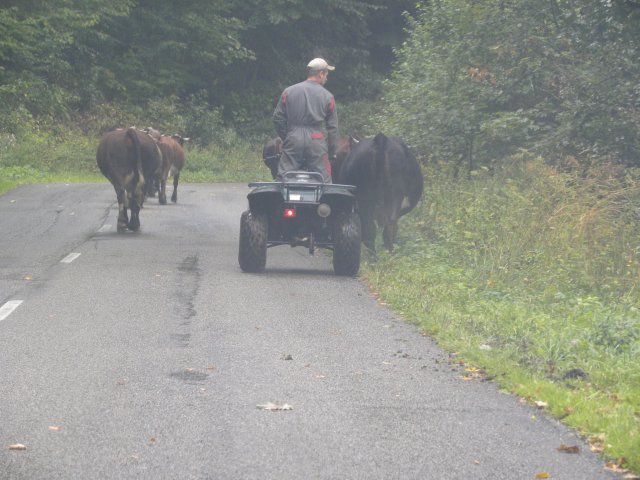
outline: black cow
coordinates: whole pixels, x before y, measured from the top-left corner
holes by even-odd
[[[128,230],[136,231],[140,228],[139,212],[144,199],[145,171],[150,169],[144,167],[143,159],[145,156],[143,152],[143,143],[151,142],[153,149],[157,150],[153,141],[148,135],[132,127],[126,130],[120,129],[105,134],[100,141],[97,150],[96,158],[98,166],[103,174],[112,184],[116,193],[119,211],[117,225],[118,233]],[[129,219],[127,209],[131,210],[131,218]],[[149,159],[144,160],[149,164]]]
[[[272,175],[272,178],[275,179],[277,175],[279,162],[282,151],[282,147],[283,143],[281,138],[275,137],[268,141],[263,147],[262,157],[265,164],[270,170]]]
[[[331,159],[331,172],[333,183],[339,183],[338,180],[340,176],[340,171],[345,160],[353,148],[363,137],[357,135],[351,136],[340,137],[337,142],[336,158]]]
[[[371,250],[375,252],[376,224],[383,229],[384,246],[391,252],[397,236],[399,218],[412,210],[416,205],[422,196],[424,180],[418,162],[400,137],[388,137],[381,132],[371,139],[364,139],[353,145],[351,151],[343,163],[337,179],[339,183],[357,186],[356,194],[358,209],[362,225],[362,242]]]

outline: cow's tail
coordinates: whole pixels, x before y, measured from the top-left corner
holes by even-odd
[[[404,142],[400,142],[410,166],[412,167],[408,173],[407,184],[409,187],[407,194],[408,204],[401,209],[400,216],[402,216],[414,209],[422,196],[424,187],[424,183],[421,170],[415,157]]]
[[[139,138],[135,127],[131,127],[127,129],[127,135],[131,141],[133,148],[133,152],[135,156],[135,164],[133,170],[135,185],[135,195],[141,201],[143,197],[144,176],[142,166],[142,159],[141,148]]]

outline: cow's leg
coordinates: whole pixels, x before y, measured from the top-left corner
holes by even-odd
[[[138,231],[140,227],[139,213],[140,209],[138,202],[134,196],[130,200],[131,218],[127,226],[129,230],[134,231]]]
[[[140,176],[138,179],[137,183],[131,185],[132,190],[133,190],[129,198],[129,201],[131,213],[131,219],[128,225],[129,230],[138,231],[140,227],[139,212],[141,208],[145,197],[144,193],[145,187],[145,182],[144,177]]]
[[[177,201],[177,191],[180,174],[180,171],[175,171],[173,177],[173,192],[171,197],[171,201],[174,203],[178,202]]]
[[[157,185],[155,177],[154,179],[153,177],[150,181],[145,184],[145,195],[148,197],[155,197],[155,193],[157,189],[156,185]]]
[[[361,223],[361,228],[362,242],[367,248],[373,252],[377,251],[376,250],[375,245],[375,240],[377,231],[373,213],[370,209],[360,211]]]
[[[391,205],[389,207],[384,214],[384,220],[383,239],[385,247],[389,252],[393,252],[393,246],[396,241],[398,229],[398,220],[400,216],[400,212],[404,198],[402,195],[395,195]]]
[[[127,203],[126,192],[123,187],[118,187],[114,186],[117,198],[118,204],[118,212],[117,229],[118,233],[126,232],[128,225],[129,221],[127,213]]]
[[[383,232],[383,238],[385,247],[389,252],[393,252],[393,246],[395,242],[397,235],[398,227],[398,223],[397,219],[389,221],[385,226]]]
[[[160,180],[159,197],[159,203],[163,205],[167,205],[166,192],[166,176]]]

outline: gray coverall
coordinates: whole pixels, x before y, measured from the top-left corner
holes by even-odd
[[[289,87],[284,90],[273,114],[273,119],[277,133],[283,141],[282,154],[280,158],[276,180],[282,181],[282,174],[288,171],[304,169],[322,173],[325,183],[331,183],[331,166],[328,158],[335,156],[337,140],[338,122],[333,95],[320,84],[312,80],[306,80]]]

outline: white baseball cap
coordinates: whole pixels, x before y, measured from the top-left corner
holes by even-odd
[[[328,70],[332,71],[335,70],[335,67],[330,65],[322,58],[315,58],[309,62],[307,66],[308,69],[315,70]]]

